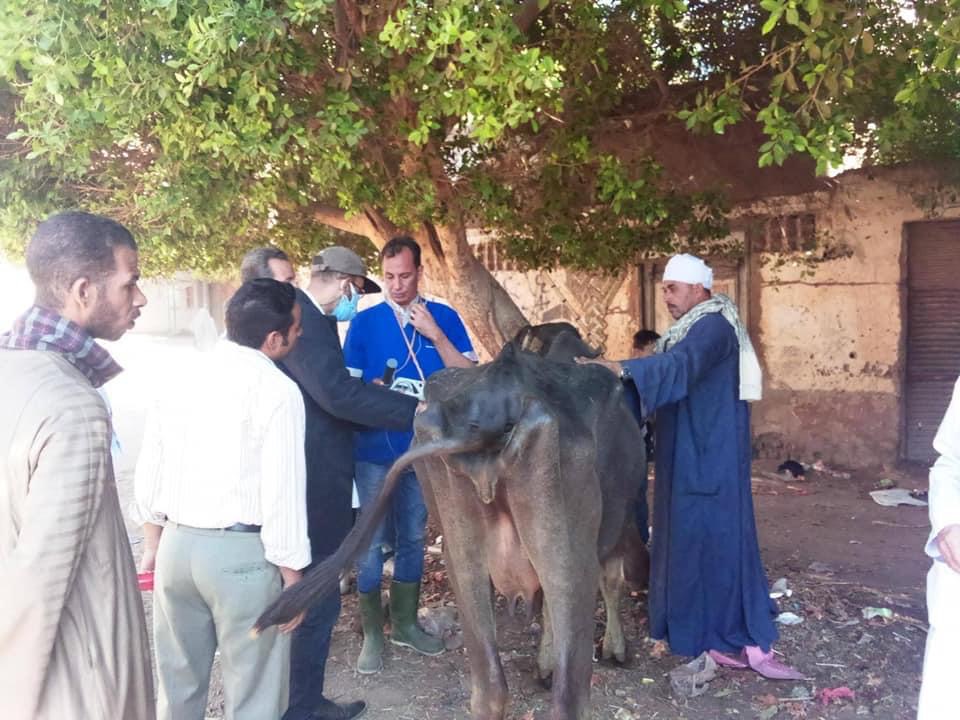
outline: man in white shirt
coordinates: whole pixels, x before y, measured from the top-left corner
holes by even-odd
[[[154,596],[154,632],[158,687],[159,720],[204,720],[210,672],[216,648],[220,650],[227,717],[236,720],[267,720],[279,718],[286,707],[289,666],[289,640],[272,630],[251,639],[250,630],[261,611],[286,587],[296,582],[311,559],[306,517],[305,412],[300,389],[273,364],[290,353],[300,334],[300,311],[292,285],[262,278],[244,284],[231,299],[226,312],[227,339],[201,358],[194,372],[166,392],[149,418],[135,480],[135,517],[144,524],[145,550],[140,570],[156,569]],[[280,629],[285,634],[298,625],[299,619]]]
[[[960,645],[960,381],[957,381],[949,407],[934,440],[934,447],[940,455],[930,472],[929,485],[929,512],[932,529],[925,551],[934,560],[927,579],[927,600],[930,628],[928,632],[918,713],[918,720],[944,720],[957,717],[956,687],[957,683],[956,652]]]
[[[296,347],[279,365],[302,391],[306,412],[307,517],[313,562],[318,563],[335,552],[352,526],[351,493],[354,471],[353,456],[354,432],[360,426],[400,429],[412,426],[418,399],[352,377],[346,370],[336,322],[349,320],[355,315],[360,294],[380,291],[379,286],[367,277],[364,261],[347,247],[331,246],[316,254],[311,265],[311,279],[306,291],[297,290],[297,301],[302,313],[303,335]],[[352,720],[365,712],[365,701],[337,703],[324,696],[324,677],[332,633],[340,612],[340,595],[333,593],[310,608],[293,637],[291,645],[290,705],[282,720]],[[243,275],[269,273],[277,281],[287,281],[294,276],[288,262],[277,257],[275,248],[250,252],[243,262]]]

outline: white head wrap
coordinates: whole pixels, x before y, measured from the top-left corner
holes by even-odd
[[[713,280],[713,272],[704,261],[697,257],[689,254],[682,254],[671,257],[664,270],[663,281],[681,282],[693,285],[699,284],[708,290],[712,288]]]

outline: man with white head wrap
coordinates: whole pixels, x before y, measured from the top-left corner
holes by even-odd
[[[733,302],[726,295],[712,295],[713,272],[701,259],[691,255],[676,255],[667,263],[662,281],[667,308],[676,321],[658,342],[653,357],[601,363],[620,375],[628,392],[637,393],[646,413],[656,412],[656,474],[649,609],[651,637],[668,641],[674,653],[694,657],[708,650],[722,664],[753,668],[769,678],[803,677],[774,660],[771,646],[777,637],[765,571],[760,557],[751,490],[751,443],[748,401],[759,399],[762,379],[756,355]],[[725,653],[743,653],[737,660]]]

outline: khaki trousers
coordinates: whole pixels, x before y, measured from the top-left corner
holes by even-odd
[[[287,708],[290,641],[273,627],[254,638],[249,634],[257,617],[281,591],[280,571],[265,559],[260,534],[196,529],[170,523],[164,530],[157,553],[153,614],[154,636],[158,683],[157,720],[204,720],[211,668],[217,647],[220,653],[227,720],[277,720]]]

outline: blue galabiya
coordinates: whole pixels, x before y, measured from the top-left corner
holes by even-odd
[[[656,411],[656,476],[649,609],[650,635],[668,641],[673,653],[694,657],[705,651],[736,652],[753,645],[766,654],[777,637],[765,571],[760,558],[751,491],[751,444],[749,407],[741,397],[741,341],[746,335],[736,318],[742,337],[724,314],[733,306],[730,300],[719,295],[692,309],[679,323],[689,323],[684,335],[671,346],[671,332],[664,337],[665,349],[652,357],[622,361],[647,414]]]

